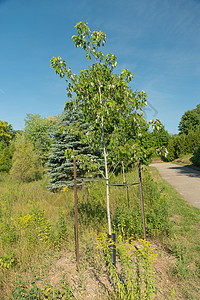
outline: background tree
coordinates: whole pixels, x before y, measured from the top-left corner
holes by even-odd
[[[169,134],[167,130],[165,130],[164,126],[161,122],[158,129],[157,127],[151,134],[153,142],[154,147],[159,148],[167,147],[169,140],[170,135]]]
[[[9,172],[10,168],[11,170],[12,163],[12,159],[14,151],[14,143],[12,142],[11,141],[8,145],[4,142],[0,142],[0,172]]]
[[[167,160],[171,161],[185,155],[192,154],[196,148],[200,146],[200,104],[198,104],[196,108],[192,110],[188,110],[188,111],[184,113],[179,124],[179,133],[178,135],[174,135],[169,139],[169,143],[167,148],[168,152],[167,156]]]
[[[195,166],[200,167],[200,146],[197,148],[196,148],[194,152],[192,158],[191,156],[191,161]]]
[[[186,134],[186,135],[191,131],[195,131],[200,130],[200,105],[197,105],[196,109],[186,111],[181,118],[181,120],[179,124],[179,133],[182,134]]]
[[[0,120],[0,142],[3,142],[8,144],[12,138],[14,134],[14,132],[12,126],[13,125],[8,124],[8,122]]]
[[[7,172],[10,170],[12,163],[12,158],[14,150],[14,147],[12,143],[11,142],[14,136],[14,131],[12,127],[12,125],[8,124],[8,122],[0,120],[0,171],[4,171]]]
[[[34,149],[38,151],[40,150],[41,154],[42,161],[45,161],[47,158],[53,141],[52,137],[53,135],[53,131],[55,130],[57,122],[57,117],[54,117],[42,118],[40,114],[27,114],[26,118],[25,119],[25,126],[24,131],[29,140],[33,143]]]
[[[66,105],[63,113],[58,124],[58,129],[54,133],[53,137],[54,141],[52,145],[52,149],[51,153],[48,158],[47,163],[48,170],[47,171],[50,177],[49,185],[48,187],[51,191],[55,192],[61,190],[65,187],[73,186],[73,157],[66,158],[65,153],[66,149],[71,149],[75,151],[76,155],[86,155],[90,160],[97,161],[101,163],[100,155],[100,151],[96,151],[92,150],[90,146],[82,142],[80,133],[74,132],[74,133],[69,129],[75,124],[79,124],[79,131],[84,130],[90,127],[88,123],[83,122],[83,112],[81,108],[77,105],[73,103],[66,103]],[[77,162],[77,176],[80,177],[87,176],[87,169],[83,169]],[[80,183],[80,180],[77,181]]]
[[[13,155],[12,162],[12,167],[10,171],[10,174],[15,177],[24,182],[26,182],[39,179],[41,177],[42,171],[39,157],[37,156],[35,151],[31,142],[25,134],[19,134],[16,136],[15,143],[15,151]]]
[[[117,158],[122,158],[124,153],[135,161],[140,158],[142,154],[137,142],[142,134],[141,130],[144,119],[142,109],[146,104],[147,94],[143,91],[139,91],[133,92],[128,84],[133,77],[130,71],[123,69],[120,74],[114,74],[114,69],[117,65],[116,56],[112,54],[105,55],[100,51],[100,47],[105,45],[106,39],[106,34],[100,31],[95,31],[91,32],[86,22],[80,22],[76,24],[77,34],[72,37],[75,46],[85,50],[87,59],[93,63],[86,70],[82,70],[78,76],[72,73],[71,68],[67,68],[66,62],[58,56],[51,59],[51,66],[53,66],[56,72],[61,78],[65,77],[68,84],[67,89],[70,99],[75,94],[77,100],[82,106],[84,113],[84,120],[93,125],[92,130],[85,135],[86,141],[95,147],[101,143],[104,157],[106,186],[107,204],[108,228],[109,234],[111,234],[110,212],[109,205],[109,182],[108,161],[112,154],[112,159],[115,163]],[[131,145],[128,142],[132,139],[136,142]]]

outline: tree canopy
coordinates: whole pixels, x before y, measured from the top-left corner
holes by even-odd
[[[8,144],[11,139],[12,139],[14,132],[12,126],[13,125],[8,124],[8,122],[0,120],[0,142],[4,142]]]
[[[186,134],[186,135],[191,131],[195,131],[200,130],[200,105],[199,103],[195,109],[186,111],[181,118],[181,120],[179,124],[179,133],[182,134]]]
[[[116,56],[113,54],[104,55],[100,49],[106,43],[106,34],[100,31],[95,31],[91,32],[86,22],[80,22],[75,25],[78,34],[73,36],[72,38],[76,47],[79,47],[86,51],[86,58],[93,63],[87,69],[82,70],[79,75],[74,74],[69,66],[68,68],[66,62],[59,56],[51,58],[51,65],[60,76],[61,78],[65,78],[67,82],[67,95],[71,98],[75,95],[77,101],[81,103],[84,113],[85,120],[92,125],[90,130],[85,137],[94,147],[99,145],[104,141],[107,152],[111,152],[114,154],[108,156],[108,160],[117,160],[124,155],[128,156],[133,160],[142,159],[143,153],[139,153],[141,149],[138,145],[144,128],[147,125],[143,115],[143,109],[147,103],[147,94],[143,91],[134,91],[127,85],[133,79],[133,75],[128,69],[123,69],[120,74],[115,74],[114,70],[117,66]]]

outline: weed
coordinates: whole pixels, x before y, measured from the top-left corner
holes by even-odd
[[[5,254],[4,255],[0,257],[0,269],[6,270],[4,269],[9,269],[16,264],[15,251],[13,252],[9,255]]]
[[[36,244],[40,241],[48,241],[49,239],[50,234],[51,230],[51,226],[45,216],[44,217],[45,211],[40,210],[38,209],[30,213],[25,215],[18,218],[18,222],[19,228],[21,231],[21,236],[22,236],[27,239],[27,241],[31,244]]]
[[[61,246],[61,244],[68,240],[69,236],[69,232],[71,231],[68,220],[69,220],[69,216],[68,216],[66,211],[62,209],[59,208],[58,211],[58,219],[56,223],[56,236],[54,233],[54,244],[56,244],[59,246]]]
[[[12,297],[17,300],[25,299],[32,300],[42,300],[46,299],[50,300],[59,299],[71,299],[74,297],[72,292],[68,285],[64,284],[62,285],[62,289],[58,289],[51,286],[48,286],[44,289],[42,289],[37,286],[35,281],[33,281],[28,285],[20,280],[19,281],[15,283],[15,286]]]
[[[156,295],[156,291],[153,278],[152,265],[155,255],[153,252],[153,247],[148,241],[140,239],[136,241],[130,240],[123,242],[121,235],[116,244],[117,253],[119,258],[119,266],[117,269],[113,264],[111,260],[110,250],[110,246],[114,243],[104,234],[100,234],[98,238],[98,248],[102,249],[104,255],[110,278],[116,294],[117,299],[151,299]],[[137,250],[135,245],[137,242]]]

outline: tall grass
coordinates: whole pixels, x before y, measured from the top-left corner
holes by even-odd
[[[65,279],[62,284],[60,292],[56,287],[50,287],[49,278],[49,270],[62,255],[67,252],[74,252],[74,193],[71,189],[56,194],[50,193],[46,188],[48,179],[44,178],[40,181],[29,183],[22,183],[6,174],[0,174],[0,295],[0,299],[20,299],[13,296],[22,294],[23,288],[28,298],[31,293],[35,293],[36,297],[31,299],[73,299],[74,292]],[[99,233],[107,231],[105,183],[101,181],[87,183],[85,198],[81,187],[78,191],[79,236],[80,248],[80,259],[81,269],[94,270],[101,276],[105,266],[102,254],[96,248],[95,244]],[[147,231],[147,238],[162,241],[177,259],[177,264],[173,265],[171,271],[171,276],[182,276],[188,257],[184,254],[188,251],[184,244],[178,246],[174,232],[172,216],[174,204],[173,200],[164,186],[160,189],[160,184],[153,181],[148,171],[143,173],[143,186]],[[127,188],[112,186],[110,199],[111,207],[111,215],[113,232],[122,237],[120,244],[121,250],[123,245],[127,248],[130,241],[143,237],[143,233],[139,185],[129,187],[127,196]],[[98,297],[104,299],[118,299],[112,286],[107,289],[104,284]],[[138,182],[138,171],[134,169],[126,175],[126,183]],[[187,216],[188,222],[184,225],[189,234],[190,229],[188,223],[195,218],[199,218],[198,212],[191,210],[191,216]],[[195,261],[195,271],[197,275],[196,261],[194,257],[195,251],[199,251],[198,243],[194,241],[190,262]],[[111,178],[111,183],[122,183],[124,177],[120,174]],[[85,292],[80,277],[78,287],[79,292],[77,298],[82,297],[80,291]],[[120,267],[124,268],[124,263],[122,258]],[[49,296],[44,295],[49,288]],[[120,249],[117,256],[120,260]],[[56,297],[52,296],[54,289]],[[142,270],[142,277],[146,271]],[[182,213],[183,207],[179,207]],[[37,293],[41,295],[37,298]],[[123,288],[127,289],[125,284]]]

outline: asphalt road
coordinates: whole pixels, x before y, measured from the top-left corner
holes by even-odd
[[[164,163],[152,163],[151,166],[156,167],[160,174],[163,179],[165,180],[175,188],[183,197],[183,198],[194,206],[200,209],[200,172],[198,171],[193,170],[189,168],[174,164],[170,163],[166,163],[162,162]]]

